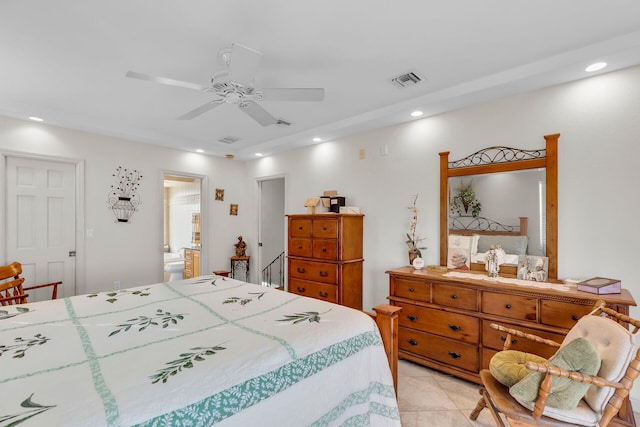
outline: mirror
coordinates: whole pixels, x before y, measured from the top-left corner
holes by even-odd
[[[528,236],[527,255],[548,256],[548,279],[557,279],[557,143],[559,134],[545,135],[546,149],[526,150],[503,147],[489,147],[460,160],[448,161],[449,152],[440,153],[440,265],[447,265],[448,248],[450,228],[457,234],[517,234],[518,227],[522,227],[522,234]],[[465,202],[466,212],[459,197],[461,186],[469,186],[473,189],[475,199],[482,204],[475,210]],[[516,266],[514,260],[512,265],[504,265],[503,273],[516,274]]]

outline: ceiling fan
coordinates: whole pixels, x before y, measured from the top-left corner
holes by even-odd
[[[227,69],[214,74],[211,80],[211,85],[204,85],[130,71],[126,72],[127,77],[216,94],[218,98],[200,106],[178,117],[179,120],[190,120],[225,103],[237,105],[239,109],[263,126],[267,126],[279,123],[280,121],[259,105],[256,101],[322,101],[324,97],[324,88],[267,88],[255,89],[254,84],[254,76],[263,54],[255,50],[239,44],[232,44],[231,48],[220,50],[219,57],[222,63],[227,66]]]

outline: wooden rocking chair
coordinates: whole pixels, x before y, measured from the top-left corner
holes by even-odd
[[[507,333],[504,350],[508,349],[513,336],[533,340],[538,343],[561,347],[577,338],[583,338],[593,344],[601,360],[601,365],[596,377],[559,368],[546,363],[542,364],[529,361],[524,365],[529,370],[546,374],[539,387],[537,400],[533,402],[521,402],[510,395],[509,389],[495,379],[490,370],[484,369],[480,373],[483,386],[480,390],[481,398],[476,407],[470,415],[470,420],[476,420],[480,412],[486,407],[490,409],[497,426],[560,426],[575,425],[604,427],[617,415],[627,398],[635,379],[640,373],[640,357],[639,344],[635,334],[640,328],[640,322],[606,307],[604,302],[599,301],[592,313],[581,318],[569,332],[561,345],[553,341],[491,323],[492,328]],[[587,393],[574,409],[559,409],[545,406],[551,391],[551,380],[554,376],[591,384]],[[631,331],[621,325],[631,325]]]
[[[48,287],[52,287],[52,295],[51,299],[56,299],[58,286],[62,284],[61,281],[38,285],[27,287],[22,287],[25,279],[19,276],[22,274],[22,265],[16,261],[8,265],[0,266],[0,305],[3,306],[27,303],[27,297],[30,295],[25,291]]]

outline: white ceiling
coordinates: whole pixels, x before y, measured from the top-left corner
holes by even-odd
[[[39,116],[50,124],[192,151],[200,148],[212,155],[234,154],[237,159],[251,159],[257,151],[267,155],[311,144],[313,136],[328,140],[412,119],[408,113],[417,108],[430,115],[517,93],[587,77],[584,68],[595,60],[610,64],[602,73],[640,64],[640,2],[633,0],[457,0],[327,0],[323,1],[277,0],[1,0],[0,5],[0,114],[13,117]],[[238,43],[263,52],[254,87],[324,87],[324,102],[260,102],[276,118],[292,123],[291,127],[261,126],[229,103],[189,121],[175,118],[215,98],[213,94],[126,78],[128,70],[207,85],[215,72],[225,69],[218,59],[218,51]],[[392,78],[412,70],[426,79],[418,86],[400,89],[391,84]],[[217,141],[228,135],[241,139],[232,145]]]

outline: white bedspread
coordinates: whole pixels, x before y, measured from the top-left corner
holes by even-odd
[[[344,307],[218,276],[208,276],[189,280],[132,288],[120,291],[0,308],[0,426],[199,426],[216,425],[241,426],[312,426],[347,425],[400,426],[399,415],[390,372],[375,322],[366,314]]]

